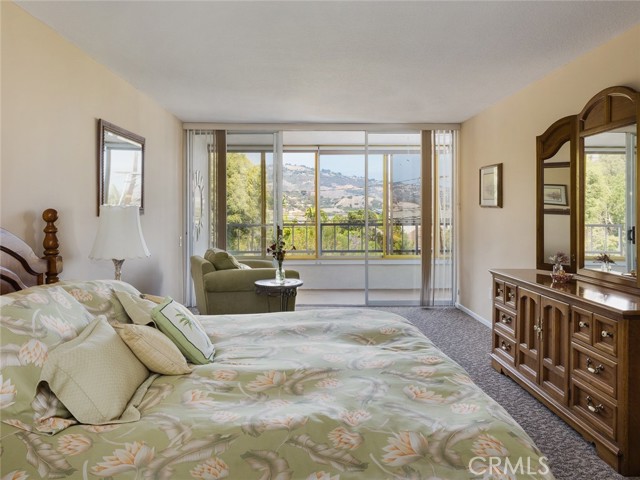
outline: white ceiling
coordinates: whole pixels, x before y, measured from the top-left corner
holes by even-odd
[[[459,123],[636,25],[640,20],[640,1],[571,1],[408,1],[20,1],[16,3],[186,122],[297,123]]]

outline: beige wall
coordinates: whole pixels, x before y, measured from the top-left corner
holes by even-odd
[[[535,268],[536,225],[535,220],[535,138],[556,120],[564,116],[579,113],[589,99],[604,88],[616,85],[624,85],[640,90],[640,56],[637,49],[640,44],[640,25],[595,50],[590,52],[462,124],[461,135],[460,195],[459,230],[460,248],[459,301],[462,306],[486,320],[491,318],[491,279],[488,268]],[[478,204],[478,170],[481,166],[503,162],[504,209],[480,208]]]
[[[2,226],[24,238],[40,254],[43,226],[39,216],[44,209],[52,207],[59,211],[59,234],[64,262],[63,279],[84,279],[113,278],[113,265],[108,261],[93,261],[88,258],[97,227],[96,205],[97,163],[97,119],[102,118],[146,138],[145,183],[145,212],[141,218],[142,228],[151,254],[151,258],[126,260],[122,278],[143,291],[182,298],[182,250],[178,244],[182,229],[182,161],[183,155],[181,122],[159,105],[14,4],[2,0],[1,4],[1,156],[0,160],[1,204],[0,210]]]

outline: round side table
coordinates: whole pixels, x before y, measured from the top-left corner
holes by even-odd
[[[275,279],[270,279],[266,280],[259,280],[255,281],[256,294],[274,297],[280,297],[280,311],[287,311],[289,298],[297,296],[297,288],[303,285],[302,281],[298,279],[285,279],[285,283],[281,284],[276,282]]]

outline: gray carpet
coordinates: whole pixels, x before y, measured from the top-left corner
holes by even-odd
[[[429,309],[417,307],[375,307],[405,317],[415,325],[446,354],[466,369],[476,384],[505,408],[532,438],[540,449],[548,458],[552,472],[557,479],[594,480],[640,479],[640,477],[624,477],[618,474],[598,457],[593,446],[585,441],[582,437],[513,381],[492,368],[489,355],[491,340],[491,333],[490,329],[459,310],[452,308],[437,308]]]

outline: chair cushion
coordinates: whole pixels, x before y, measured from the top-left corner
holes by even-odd
[[[241,265],[234,256],[223,250],[214,248],[209,250],[205,253],[205,259],[212,263],[217,270],[240,269],[242,268]]]

